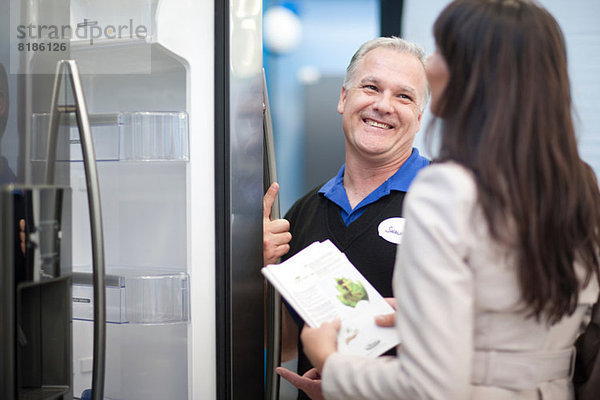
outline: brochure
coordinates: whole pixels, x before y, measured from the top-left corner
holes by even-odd
[[[266,278],[303,319],[310,327],[318,327],[324,322],[340,317],[341,327],[338,338],[338,352],[373,357],[379,356],[399,343],[395,329],[376,326],[374,319],[376,315],[394,313],[393,309],[352,264],[342,252],[330,241],[326,241],[313,243],[292,257],[280,264],[265,266],[261,271]]]

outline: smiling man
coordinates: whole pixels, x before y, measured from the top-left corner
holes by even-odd
[[[402,203],[410,184],[419,170],[430,163],[412,146],[429,96],[424,66],[424,51],[418,46],[398,38],[376,38],[363,44],[355,54],[348,66],[337,109],[341,115],[345,141],[345,162],[336,177],[312,190],[294,204],[284,219],[270,221],[270,210],[278,190],[277,184],[273,184],[265,196],[264,205],[264,263],[275,263],[279,257],[288,258],[315,241],[331,240],[384,297],[392,297],[392,278],[396,247],[401,240],[404,223],[402,216]],[[298,371],[302,375],[312,367],[303,353],[299,350]],[[283,376],[308,392],[310,388],[304,387],[291,372],[284,371]],[[284,331],[283,349],[288,349],[290,336]],[[300,392],[299,399],[308,398],[305,393]]]

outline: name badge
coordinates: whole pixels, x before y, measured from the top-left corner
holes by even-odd
[[[381,237],[389,242],[396,244],[401,244],[402,240],[403,233],[405,225],[405,218],[399,217],[393,217],[385,220],[380,223],[378,227],[378,232]]]

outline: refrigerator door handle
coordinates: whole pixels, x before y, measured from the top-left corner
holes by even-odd
[[[278,400],[280,381],[279,376],[275,371],[276,367],[280,365],[281,361],[281,309],[282,305],[280,296],[273,286],[267,283],[267,333],[266,347],[267,351],[265,400]],[[264,152],[267,169],[264,178],[266,182],[264,182],[265,190],[270,186],[270,184],[277,181],[275,154],[274,149],[273,132],[264,67],[262,71],[263,83],[263,96]],[[276,219],[280,218],[279,197],[278,195],[272,207],[272,217]]]
[[[105,374],[106,342],[106,308],[104,247],[99,185],[95,154],[86,104],[77,64],[74,60],[61,60],[57,64],[51,107],[49,127],[46,172],[46,181],[49,185],[54,183],[55,168],[59,126],[61,115],[67,113],[75,113],[83,156],[89,207],[92,247],[93,269],[94,324],[93,349],[92,400],[103,400]],[[59,105],[60,88],[63,75],[68,72],[74,98],[74,105]]]

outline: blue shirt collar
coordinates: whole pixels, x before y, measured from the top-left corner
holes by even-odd
[[[419,170],[428,165],[430,161],[420,155],[418,149],[414,148],[411,155],[394,174],[366,197],[352,210],[343,183],[343,179],[345,168],[345,163],[340,169],[337,175],[322,186],[318,193],[322,194],[341,208],[342,218],[347,226],[364,212],[366,206],[375,202],[381,198],[389,194],[392,190],[406,192]]]

